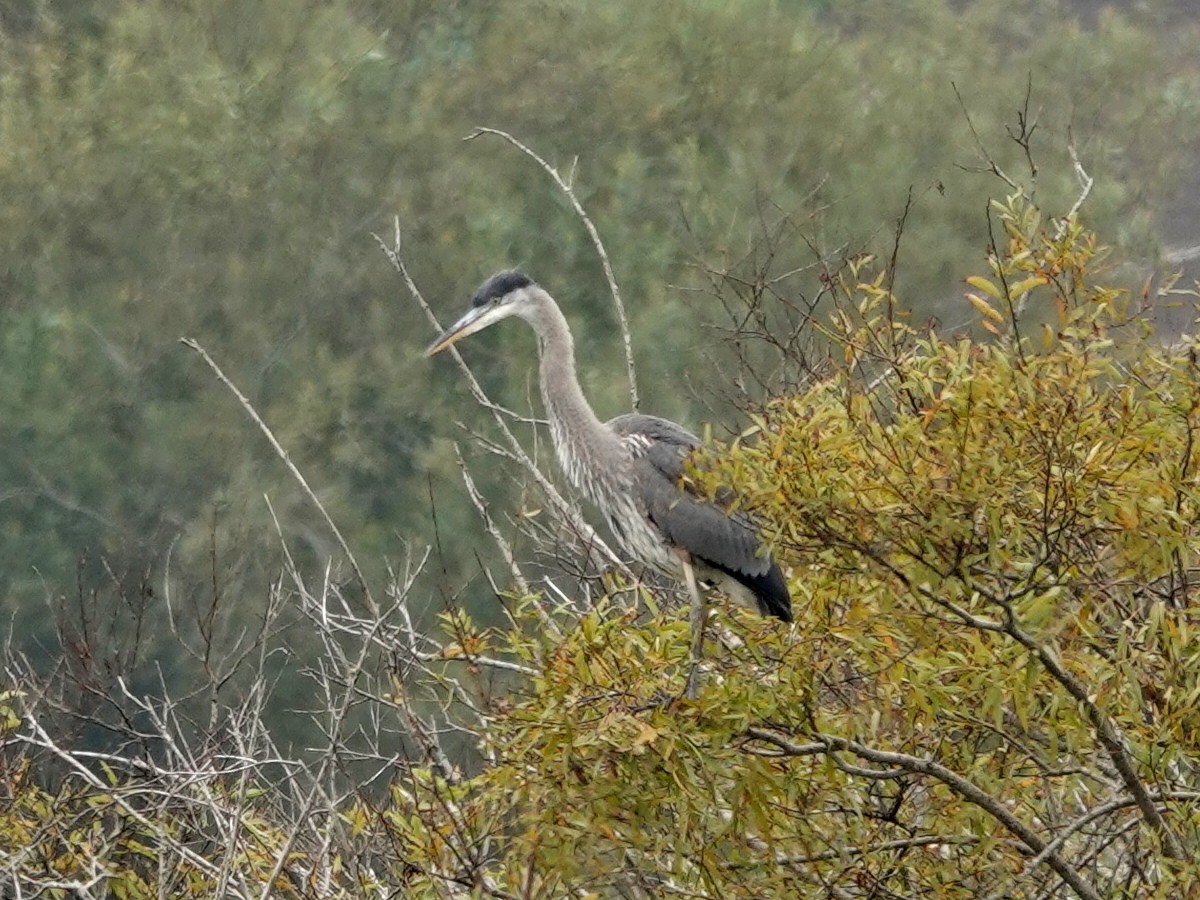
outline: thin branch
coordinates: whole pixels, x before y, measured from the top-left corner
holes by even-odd
[[[180,338],[181,343],[198,353],[218,378],[235,396],[247,414],[265,435],[272,447],[324,519],[350,564],[363,590],[365,598],[373,616],[378,618],[379,610],[363,572],[348,544],[330,515],[298,468],[246,396],[237,387],[208,353],[196,340],[189,338]]]
[[[1176,859],[1188,858],[1173,831],[1162,816],[1136,771],[1134,762],[1128,751],[1124,735],[1112,719],[1104,714],[1089,695],[1087,688],[1063,666],[1053,652],[1019,627],[1010,611],[1004,631],[1033,653],[1042,665],[1067,691],[1081,706],[1096,732],[1097,737],[1109,756],[1123,784],[1134,799],[1144,818],[1159,836],[1165,855]]]
[[[944,845],[973,845],[979,842],[979,838],[967,835],[926,835],[918,837],[894,840],[858,847],[850,846],[802,856],[777,855],[774,861],[780,865],[802,865],[895,850],[906,850],[920,847]],[[736,865],[744,867],[745,863]]]
[[[986,811],[1027,846],[1035,854],[1046,852],[1046,844],[1033,829],[1019,819],[1000,801],[969,780],[934,760],[897,752],[881,750],[834,735],[815,734],[813,743],[800,744],[783,735],[765,728],[753,726],[745,732],[751,737],[777,747],[784,756],[808,756],[837,751],[848,752],[872,763],[901,768],[936,779],[960,797]],[[1082,875],[1054,852],[1047,852],[1045,862],[1084,900],[1100,900],[1100,894]]]
[[[1027,862],[1018,878],[1027,877],[1039,866],[1045,862],[1049,854],[1057,852],[1070,837],[1095,821],[1122,809],[1139,805],[1134,797],[1120,797],[1095,807],[1073,821],[1060,831],[1046,846],[1042,851]],[[1151,796],[1155,802],[1169,801],[1193,801],[1200,800],[1200,792],[1165,792]],[[1005,888],[988,896],[987,900],[999,900],[1010,895],[1008,889]]]
[[[34,737],[25,738],[27,742],[47,749],[63,762],[92,788],[111,797],[114,804],[150,833],[155,835],[162,843],[187,860],[201,872],[213,877],[217,877],[218,871],[215,865],[172,837],[167,829],[142,813],[80,762],[75,754],[58,746],[32,715],[27,715],[24,722]]]
[[[535,161],[551,178],[568,199],[585,226],[600,259],[615,306],[624,347],[630,391],[631,406],[634,412],[639,409],[640,401],[636,378],[631,336],[627,315],[609,258],[596,227],[577,198],[573,188],[575,170],[578,158],[573,162],[568,179],[564,180],[555,168],[532,149],[507,132],[485,127],[478,127],[463,140],[470,141],[484,135],[493,135],[501,138]]]
[[[534,594],[522,572],[509,543],[499,532],[483,498],[476,485],[459,448],[456,443],[455,455],[470,498],[481,518],[486,529],[501,552],[509,568],[514,581],[523,597],[532,597]],[[560,640],[563,635],[553,619],[546,611],[539,596],[534,602],[534,608],[540,622],[555,641]]]
[[[951,86],[956,98],[965,118],[979,154],[988,164],[984,167],[972,169],[964,166],[958,166],[967,171],[988,172],[998,177],[1032,204],[1032,199],[1022,187],[998,165],[987,149],[975,128],[966,105],[955,82],[951,81]]]
[[[1056,233],[1056,238],[1061,238],[1065,231],[1069,222],[1079,211],[1089,195],[1094,184],[1094,178],[1088,174],[1080,162],[1073,139],[1068,141],[1068,150],[1075,173],[1080,183],[1081,191],[1073,205],[1064,218],[1060,220]]]

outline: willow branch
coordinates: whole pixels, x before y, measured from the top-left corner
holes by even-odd
[[[1056,834],[1043,850],[1026,864],[1019,877],[1026,877],[1045,862],[1048,854],[1056,852],[1070,837],[1097,820],[1118,811],[1139,805],[1134,797],[1120,797],[1097,806],[1077,818]],[[1181,792],[1163,792],[1152,797],[1156,802],[1169,801],[1200,801],[1200,792],[1179,791]],[[989,896],[986,900],[1001,900],[1009,895],[1007,887]]]
[[[875,853],[910,849],[929,846],[952,845],[975,845],[981,840],[977,837],[962,835],[925,835],[912,838],[899,839],[858,847],[842,847],[803,856],[777,855],[774,863],[781,865],[804,865],[850,857],[866,856]],[[746,864],[738,864],[740,868]]]
[[[1035,854],[1045,854],[1045,863],[1067,883],[1078,896],[1087,900],[1101,900],[1097,889],[1055,852],[1047,851],[1047,844],[1033,829],[1018,818],[1000,801],[969,780],[934,760],[897,752],[882,750],[834,735],[814,734],[810,743],[800,744],[781,734],[761,727],[750,727],[747,731],[748,736],[774,746],[784,755],[809,756],[822,753],[847,752],[872,763],[899,768],[934,778],[964,800],[984,810],[1027,846]]]
[[[568,199],[585,226],[600,259],[615,307],[624,346],[632,410],[637,411],[640,405],[629,324],[625,309],[609,258],[597,229],[579,201],[573,189],[574,165],[568,179],[564,180],[556,169],[532,149],[507,132],[487,127],[478,127],[463,140],[470,141],[484,135],[493,135],[503,139],[536,162],[551,178]]]
[[[1117,725],[1093,701],[1083,683],[1067,670],[1053,653],[1021,628],[1010,613],[1005,625],[1005,632],[1033,653],[1045,669],[1080,704],[1121,779],[1146,821],[1158,835],[1165,855],[1178,859],[1185,859],[1186,855],[1176,836],[1158,809],[1145,785],[1138,775],[1123,734]]]

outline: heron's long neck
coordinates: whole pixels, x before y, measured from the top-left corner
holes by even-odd
[[[553,300],[544,293],[542,308],[534,326],[538,334],[540,357],[540,383],[543,400],[550,423],[553,442],[560,462],[569,479],[593,500],[598,500],[603,480],[596,477],[622,470],[621,462],[624,451],[619,439],[597,418],[584,396],[576,373],[573,340],[565,318]]]

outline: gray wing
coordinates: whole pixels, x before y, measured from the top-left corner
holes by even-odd
[[[720,507],[696,497],[681,481],[687,456],[701,444],[696,436],[668,420],[637,414],[626,414],[611,420],[608,424],[630,450],[635,490],[640,510],[669,545],[684,549],[695,559],[739,582],[752,593],[762,614],[774,616],[786,622],[793,620],[789,591],[781,569],[767,554],[761,552],[759,535],[747,517],[729,514]]]
[[[625,414],[607,423],[631,450],[636,491],[645,514],[671,544],[732,575],[766,576],[773,566],[770,557],[760,551],[761,542],[753,526],[742,516],[732,516],[718,506],[698,498],[681,483],[686,457],[702,444],[694,434],[669,420],[638,414]]]

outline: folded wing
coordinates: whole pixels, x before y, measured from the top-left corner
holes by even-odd
[[[701,444],[697,437],[676,424],[662,418],[629,413],[607,423],[632,451],[636,493],[644,505],[643,513],[658,530],[669,545],[685,550],[694,560],[733,578],[752,593],[762,614],[771,615],[786,621],[792,621],[790,597],[782,571],[766,552],[757,531],[746,516],[728,512],[720,506],[699,498],[685,486],[682,479],[686,457]]]

